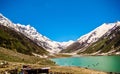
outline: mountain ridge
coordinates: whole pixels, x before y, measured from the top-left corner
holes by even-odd
[[[48,38],[45,36],[44,36],[38,32],[37,31],[35,28],[30,26],[31,25],[28,25],[24,26],[26,25],[16,24],[12,23],[12,22],[1,14],[0,15],[0,24],[1,24],[9,28],[21,33],[30,39],[34,42],[39,46],[43,47],[45,49],[49,52],[52,53],[60,53],[58,52],[65,53],[80,53],[86,51],[87,47],[88,47],[98,41],[105,35],[107,34],[107,35],[111,34],[111,30],[112,32],[115,28],[116,30],[116,27],[120,26],[120,22],[119,21],[115,23],[109,23],[107,24],[105,23],[95,29],[88,33],[80,37],[75,41],[61,42],[53,41]]]

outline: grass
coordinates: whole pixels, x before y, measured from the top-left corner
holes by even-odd
[[[28,55],[23,54],[10,50],[3,48],[0,47],[0,60],[4,60],[12,62],[17,62],[24,63],[37,64],[35,63],[42,65],[54,65],[54,62],[53,62],[48,59],[41,58]]]
[[[53,66],[52,68],[51,66],[51,71],[56,72],[68,73],[77,74],[107,74],[107,73],[93,70],[83,68],[77,67],[69,67],[57,66]]]

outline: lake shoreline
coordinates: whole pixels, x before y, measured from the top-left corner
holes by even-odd
[[[70,57],[73,56],[73,57],[76,56],[120,56],[120,54],[113,54],[105,53],[97,54],[93,53],[89,54],[83,54],[71,53],[59,53],[65,55],[69,55]]]
[[[99,55],[101,54],[96,55],[86,54],[80,54],[82,55],[70,53],[60,53],[59,55],[58,53],[56,57],[56,53],[54,56],[50,57],[47,58],[51,59],[58,58],[63,58],[76,57],[85,57],[89,56],[87,57],[94,56],[120,56],[120,55],[114,55],[116,54],[112,55],[114,54],[110,55]]]

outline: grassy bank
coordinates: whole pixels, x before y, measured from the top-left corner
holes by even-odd
[[[54,62],[50,61],[50,60],[43,58],[41,58],[33,56],[23,54],[10,50],[3,48],[0,47],[0,60],[3,60],[11,62],[16,62],[23,63],[36,64],[36,63],[42,65],[54,65]]]
[[[57,66],[53,66],[52,68],[51,66],[51,71],[56,72],[68,73],[77,74],[107,74],[107,73],[93,70],[83,68],[77,67],[67,67]]]

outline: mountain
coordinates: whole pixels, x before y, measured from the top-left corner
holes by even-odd
[[[106,33],[98,40],[92,44],[88,46],[85,50],[81,52],[82,51],[77,52],[80,54],[85,54],[100,55],[109,55],[114,54],[119,55],[120,53],[120,22],[115,23],[113,25],[115,26],[113,27]]]
[[[3,47],[14,51],[17,52],[29,55],[33,55],[31,54],[34,53],[42,55],[47,55],[48,53],[45,49],[39,46],[34,42],[22,34],[23,33],[17,32],[14,30],[2,25],[2,23],[0,23],[0,47]]]
[[[53,53],[57,53],[61,51],[63,49],[64,49],[72,43],[74,42],[71,40],[67,42],[59,42],[53,41],[48,38],[47,37],[42,35],[38,32],[37,31],[34,27],[29,26],[31,25],[24,26],[26,25],[16,24],[12,23],[12,22],[1,14],[0,15],[0,24],[9,28],[16,31],[16,32],[20,32],[21,33],[25,36],[27,37],[39,46],[42,47],[48,51],[48,52]]]
[[[120,30],[119,31],[120,27],[120,22],[116,22],[118,23],[113,23],[105,24],[105,23],[89,33],[81,37],[75,42],[69,46],[65,49],[60,52],[68,53],[72,53],[87,54],[103,54],[101,53],[106,54],[104,53],[109,54],[107,53],[112,54],[114,52],[118,52],[119,50],[119,44],[120,40],[119,42],[120,38],[119,40]],[[118,45],[116,48],[116,44]]]
[[[113,54],[111,53],[115,54],[119,54],[119,32],[120,22],[112,23],[105,24],[107,23],[105,23],[95,29],[89,33],[82,36],[75,41],[69,40],[71,41],[65,42],[59,42],[53,41],[48,38],[45,36],[44,36],[38,32],[37,31],[34,27],[32,27],[29,25],[24,25],[12,23],[12,22],[1,14],[0,15],[0,25],[2,29],[3,27],[5,28],[2,30],[1,28],[1,36],[2,38],[2,36],[7,37],[7,35],[3,36],[5,35],[2,35],[3,33],[2,32],[5,31],[9,34],[8,35],[12,35],[13,38],[15,38],[16,34],[15,36],[11,34],[12,32],[13,31],[14,31],[13,33],[20,35],[19,37],[21,37],[21,38],[17,38],[17,40],[19,40],[23,38],[22,37],[29,40],[29,42],[31,42],[38,45],[36,46],[39,47],[44,51],[47,52],[44,50],[46,50],[50,53],[60,53],[58,52],[65,53],[70,53],[87,54]],[[9,30],[10,30],[9,32],[5,30],[6,28]],[[32,53],[34,48],[32,48],[31,47]],[[1,42],[4,46],[4,41],[3,43]],[[9,47],[9,49],[11,48],[13,47]],[[36,49],[36,51],[38,50],[40,49]],[[23,47],[21,50],[22,51]],[[21,44],[23,44],[22,42]],[[24,42],[24,39],[23,40]]]

